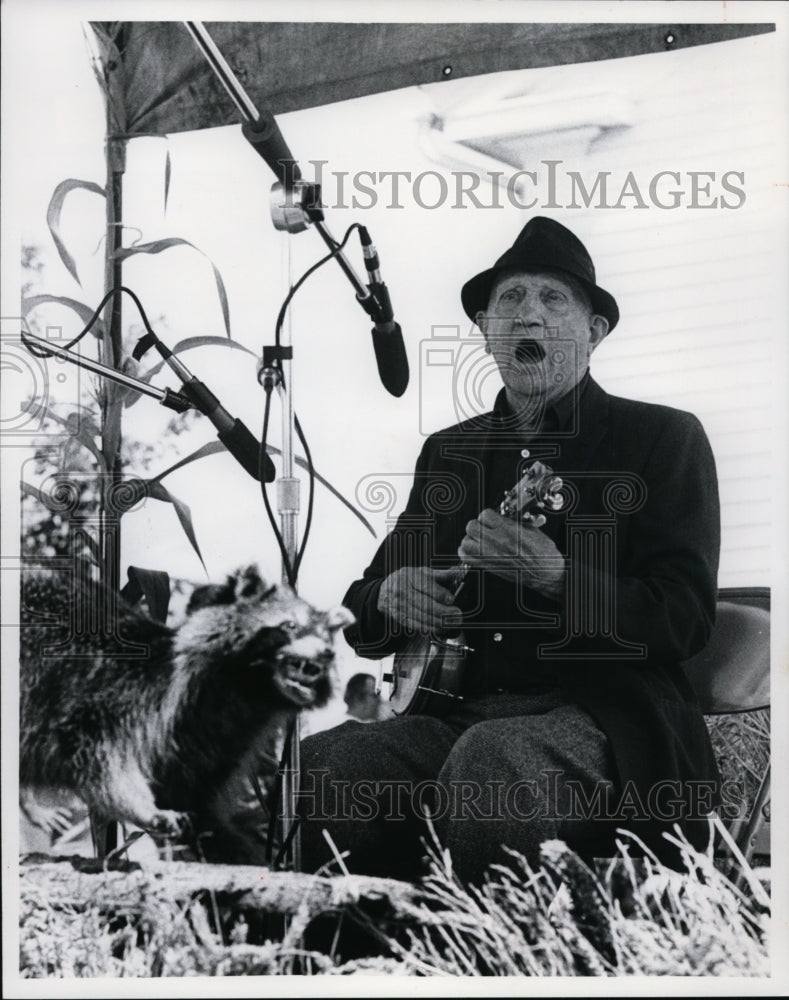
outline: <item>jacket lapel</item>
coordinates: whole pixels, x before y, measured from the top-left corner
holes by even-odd
[[[570,435],[562,439],[560,445],[560,455],[555,464],[556,471],[571,476],[573,472],[594,471],[598,448],[608,432],[609,414],[609,395],[590,377],[575,415],[575,422]]]

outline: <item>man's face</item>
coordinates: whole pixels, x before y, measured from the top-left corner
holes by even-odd
[[[487,311],[478,318],[488,346],[499,369],[511,405],[543,408],[562,396],[579,382],[587,368],[591,353],[607,332],[608,324],[604,318],[594,314],[583,292],[557,274],[541,271],[523,272],[513,271],[499,276],[492,288]]]

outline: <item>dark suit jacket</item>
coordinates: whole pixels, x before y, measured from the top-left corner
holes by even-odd
[[[564,600],[558,603],[487,573],[472,573],[461,602],[468,616],[467,640],[475,649],[469,665],[468,694],[502,687],[519,691],[553,678],[570,700],[587,710],[609,738],[624,798],[614,823],[631,827],[653,846],[660,829],[690,815],[702,816],[716,803],[718,774],[706,726],[680,664],[705,646],[714,623],[720,531],[716,471],[711,449],[698,419],[686,412],[608,395],[588,375],[552,428],[528,439],[529,458],[519,458],[525,438],[508,430],[503,394],[492,412],[429,436],[419,457],[408,505],[361,579],[351,585],[344,602],[358,619],[345,633],[360,655],[378,658],[396,651],[404,637],[376,608],[382,578],[402,565],[452,565],[467,522],[485,506],[498,507],[502,490],[515,483],[520,465],[543,459],[569,485],[566,509],[550,516],[544,528],[567,558],[568,574]],[[706,837],[705,823],[685,827],[697,843]]]

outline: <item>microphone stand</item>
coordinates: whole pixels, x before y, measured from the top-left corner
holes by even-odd
[[[286,194],[286,203],[274,225],[289,232],[297,232],[306,228],[301,207],[294,204],[294,189],[301,173],[287,148],[272,115],[262,117],[201,22],[184,22],[186,28],[236,106],[244,122],[243,134],[264,157],[280,179]],[[282,350],[278,359],[282,377],[263,362],[259,369],[259,380],[269,393],[276,385],[280,393],[282,413],[282,475],[277,482],[277,504],[285,552],[290,565],[294,566],[297,553],[298,515],[300,507],[300,480],[294,476],[293,455],[294,420],[292,396],[293,370],[289,315],[282,336],[288,350]],[[298,799],[300,769],[301,710],[295,716],[286,738],[282,777],[282,812],[281,833],[284,850],[280,852],[284,863],[289,856],[294,871],[301,871],[301,840],[295,810]],[[303,203],[308,199],[314,203],[314,186],[308,191],[302,183],[298,191]],[[287,241],[286,262],[290,271],[290,242]],[[286,566],[283,558],[282,581],[288,583]],[[346,262],[348,270],[352,273],[352,267]]]
[[[185,21],[184,25],[217,78],[233,101],[242,119],[242,133],[256,151],[261,155],[278,179],[273,190],[272,217],[275,228],[294,235],[313,224],[353,287],[357,300],[376,324],[373,337],[379,368],[385,387],[396,396],[402,395],[408,381],[407,360],[403,364],[403,370],[386,376],[382,368],[387,357],[393,356],[387,342],[388,327],[395,327],[402,346],[399,328],[394,324],[387,291],[376,269],[370,288],[360,279],[325,225],[320,199],[320,186],[301,179],[300,169],[279,129],[273,114],[259,111],[202,23]],[[258,370],[259,382],[269,394],[276,386],[282,396],[282,476],[277,482],[277,496],[284,555],[291,566],[295,566],[297,550],[297,521],[300,505],[300,480],[293,476],[293,450],[294,418],[292,396],[293,364],[292,340],[288,313],[287,332],[275,349],[265,348]],[[295,716],[282,759],[287,758],[282,781],[284,812],[282,823],[283,860],[290,854],[293,870],[301,870],[301,845],[296,809],[299,788],[301,716],[300,710]],[[282,578],[287,581],[287,569],[283,558]],[[287,262],[290,275],[289,240]],[[275,357],[275,366],[266,360]]]
[[[282,357],[280,361],[283,382],[280,387],[282,415],[282,473],[277,485],[278,508],[284,545],[291,568],[295,566],[298,543],[298,517],[300,510],[300,480],[294,476],[294,458],[293,445],[294,427],[292,337],[291,314],[289,309],[281,333]],[[290,840],[289,852],[293,870],[299,872],[302,868],[299,820],[296,815],[301,775],[300,755],[301,725],[301,708],[295,713],[288,737],[287,765],[283,772],[281,801],[284,806],[282,826],[283,846]],[[291,279],[291,241],[286,238],[283,253],[286,273]],[[283,855],[283,861],[288,855],[287,848]]]

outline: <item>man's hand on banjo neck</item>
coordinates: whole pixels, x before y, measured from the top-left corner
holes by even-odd
[[[550,598],[559,599],[564,589],[564,559],[554,542],[539,529],[545,521],[543,514],[530,521],[518,522],[491,509],[487,509],[466,525],[466,533],[458,549],[458,554],[462,562],[472,568],[483,569],[501,578],[530,588]],[[424,567],[403,567],[384,579],[378,595],[378,609],[390,618],[409,629],[426,634],[460,627],[462,623],[461,613],[456,607],[452,586],[458,572],[454,568],[435,570]]]

